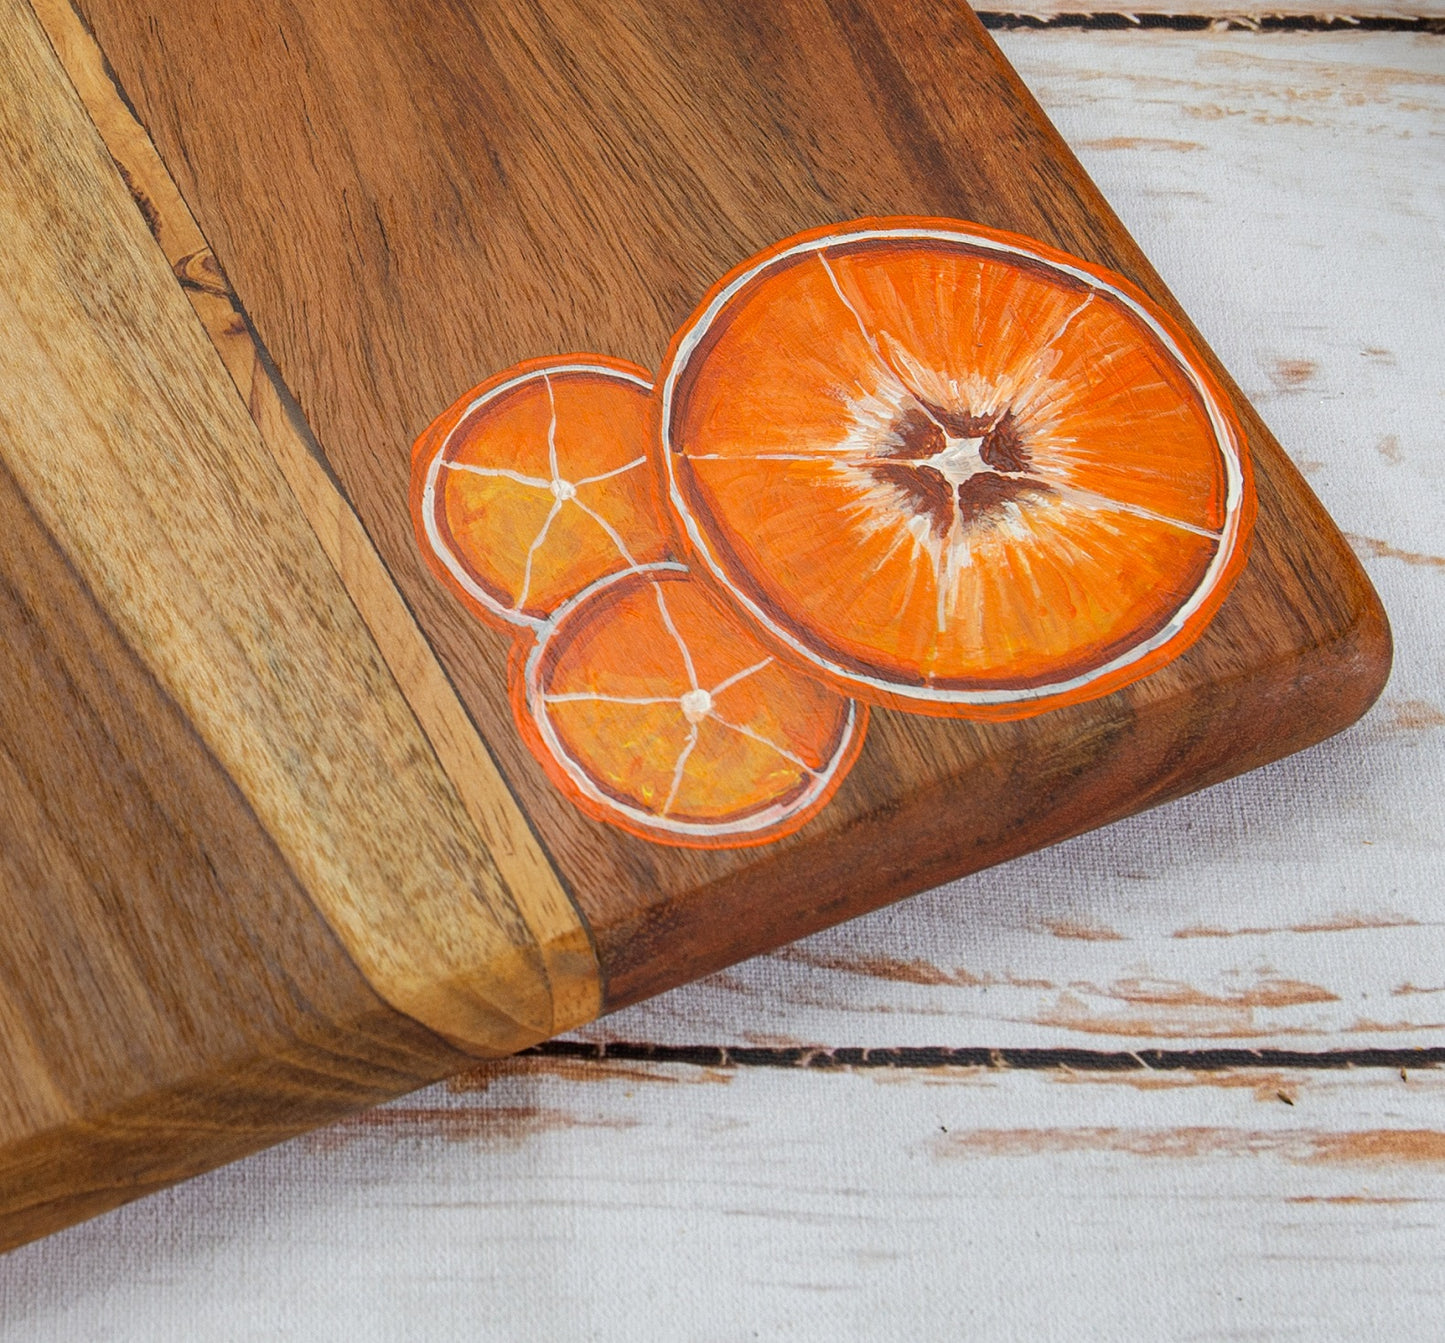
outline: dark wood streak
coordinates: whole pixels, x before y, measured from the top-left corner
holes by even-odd
[[[1110,699],[1025,723],[967,724],[877,712],[859,764],[828,808],[793,838],[755,850],[699,853],[658,848],[583,818],[555,793],[517,740],[505,700],[505,639],[473,622],[423,571],[404,504],[411,438],[465,386],[525,356],[590,348],[656,366],[672,331],[715,278],[747,255],[798,229],[870,214],[941,214],[1025,233],[1125,273],[1185,322],[1163,285],[972,14],[962,6],[885,0],[787,0],[768,6],[693,0],[447,4],[434,0],[293,6],[272,0],[216,5],[81,0],[80,6],[200,222],[333,468],[591,924],[607,978],[607,1005],[617,1007],[900,896],[1093,827],[1296,750],[1348,724],[1374,700],[1389,670],[1389,633],[1368,579],[1301,479],[1231,383],[1258,466],[1261,520],[1249,568],[1205,638],[1174,665]]]

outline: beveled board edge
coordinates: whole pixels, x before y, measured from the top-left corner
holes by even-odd
[[[846,907],[836,901],[809,910],[803,922],[797,910],[793,921],[787,926],[774,922],[756,907],[770,889],[754,868],[737,886],[698,893],[702,897],[693,899],[693,914],[728,909],[732,928],[750,932],[746,944],[731,940],[709,946],[707,959],[687,960],[682,954],[674,911],[661,911],[653,907],[641,909],[625,923],[610,923],[604,901],[619,893],[631,894],[626,883],[611,883],[602,888],[608,892],[597,905],[592,904],[594,892],[582,886],[579,893],[592,920],[603,951],[603,973],[607,980],[609,1008],[661,989],[730,961],[851,915],[885,901],[960,874],[966,862],[968,870],[1013,856],[1023,848],[1013,847],[1006,851],[992,850],[967,860],[952,848],[947,867],[906,867],[907,877],[886,888],[880,885],[869,886],[869,899]],[[1222,773],[1214,765],[1185,786],[1178,783],[1179,771],[1174,771],[1172,786],[1162,792],[1152,785],[1146,794],[1127,804],[1130,811],[1225,775],[1302,746],[1344,723],[1319,720],[1303,738],[1297,733],[1275,738],[1265,752],[1252,748]],[[324,532],[331,505],[338,505],[345,510],[359,544],[375,558],[368,539],[360,527],[345,495],[329,472],[318,451],[311,463],[299,461],[299,470],[311,471],[314,467],[325,478],[326,487],[317,506],[307,505],[314,525]],[[219,346],[236,332],[227,331],[226,323],[244,325],[244,316],[207,252],[203,255],[205,272],[182,277],[184,283],[203,288],[208,284],[219,284],[225,305],[221,312],[222,321],[211,331]],[[258,369],[275,394],[274,410],[294,412],[294,406],[284,388],[270,379],[268,358],[249,332],[245,333],[244,369],[238,380],[245,390],[248,379],[254,389]],[[1114,803],[1105,812],[1091,812],[1087,824],[1073,818],[1067,828],[1056,828],[1036,837],[1027,845],[1028,849],[1125,814]],[[308,431],[297,411],[290,429],[303,447],[315,448]],[[1276,463],[1286,478],[1276,484],[1288,495],[1290,484],[1304,488],[1280,457]],[[738,918],[739,908],[728,903],[738,897],[742,885],[748,886],[744,906],[750,917]],[[267,410],[248,394],[253,414],[261,422]],[[1062,142],[1034,108],[1039,123],[1048,129],[1049,137],[1062,150]],[[1019,94],[1023,90],[1000,57],[999,64]],[[648,962],[645,976],[629,975],[629,966],[635,970],[640,962]],[[176,189],[157,162],[156,167],[173,194]],[[143,132],[137,127],[151,157],[155,154]],[[143,198],[141,208],[145,211],[150,202]],[[626,950],[626,956],[618,955],[618,947]],[[487,748],[478,741],[478,747],[484,754]],[[1104,210],[1105,221],[1113,218]],[[1365,616],[1360,617],[1367,624],[1372,622]],[[381,581],[389,582],[383,572]],[[193,301],[200,305],[193,292]]]
[[[31,7],[123,182],[112,181],[111,198],[124,202],[127,188],[252,417],[304,518],[273,518],[295,547],[319,541],[364,627],[400,695],[374,722],[348,721],[334,712],[330,728],[354,748],[328,764],[369,760],[373,777],[347,780],[344,790],[391,789],[397,836],[407,832],[429,855],[391,854],[410,880],[379,870],[363,881],[338,857],[349,843],[340,827],[367,821],[339,803],[324,814],[287,789],[283,764],[256,761],[254,743],[223,725],[224,708],[201,703],[178,681],[215,671],[189,662],[209,646],[204,638],[189,640],[185,657],[169,657],[144,608],[152,593],[165,587],[160,573],[132,573],[116,584],[99,575],[97,590],[140,594],[132,610],[117,613],[122,628],[134,620],[133,641],[190,713],[306,878],[307,888],[369,982],[386,1001],[470,1053],[501,1055],[597,1016],[602,1000],[600,970],[591,935],[362,527],[274,376],[189,210],[113,80],[100,50],[67,0],[35,0]],[[48,442],[32,461],[11,463],[63,540],[77,520],[50,483],[65,480]],[[67,547],[82,570],[116,549],[118,518],[93,512],[88,525],[95,534],[72,536]],[[218,451],[210,468],[214,485],[244,490],[247,470],[237,461],[233,472]],[[293,652],[319,636],[299,610],[288,641]],[[12,16],[17,47],[31,36],[18,6]],[[324,699],[326,684],[310,687]]]

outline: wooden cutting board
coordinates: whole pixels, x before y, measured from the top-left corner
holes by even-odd
[[[1376,596],[1342,538],[966,7],[901,3],[577,3],[152,4],[1,0],[0,215],[7,221],[0,345],[0,625],[3,629],[0,1000],[0,1242],[15,1243],[916,890],[1107,822],[1309,745],[1359,717],[1389,673],[1389,633]],[[1106,529],[1066,537],[1074,571],[1110,554],[1115,580],[1087,598],[1038,578],[1033,611],[1092,610],[1135,588],[1163,614],[1133,641],[1043,665],[1038,624],[1023,615],[981,645],[992,672],[919,670],[908,649],[945,646],[899,592],[898,621],[840,621],[828,488],[794,489],[789,415],[860,415],[864,398],[817,390],[806,331],[825,303],[795,285],[794,257],[820,258],[838,300],[830,349],[854,348],[878,399],[866,497],[932,554],[983,556],[1003,525],[1053,525],[1084,486],[1045,482],[1043,432],[930,382],[863,305],[867,264],[903,293],[908,267],[1013,286],[990,310],[990,350],[1051,323],[1052,370],[1068,354],[1063,332],[1103,311],[1155,372],[1119,392],[1142,442],[1178,413],[1214,470],[1192,524],[1131,498]],[[741,402],[769,465],[734,489],[714,470]],[[1102,404],[1100,360],[1078,356],[1083,401]],[[1202,546],[1193,579],[1140,580]],[[769,500],[808,511],[806,546]],[[694,414],[718,382],[744,391]],[[1191,412],[1149,401],[1156,381]]]

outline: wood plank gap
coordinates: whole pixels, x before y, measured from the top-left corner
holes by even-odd
[[[1309,1051],[1233,1048],[1194,1050],[1145,1049],[1130,1051],[1101,1051],[1071,1048],[913,1047],[882,1048],[785,1046],[781,1047],[742,1047],[699,1045],[666,1045],[625,1041],[598,1043],[554,1039],[524,1052],[528,1055],[589,1061],[630,1061],[718,1068],[895,1069],[987,1068],[1044,1071],[1059,1069],[1098,1072],[1143,1071],[1217,1071],[1256,1067],[1328,1070],[1363,1068],[1397,1070],[1445,1067],[1445,1048],[1435,1047]]]
[[[1130,31],[1213,32],[1228,31],[1308,33],[1411,33],[1425,35],[1445,35],[1445,17],[1428,15],[1399,16],[1332,14],[1259,14],[1139,13],[1123,12],[1038,14],[994,11],[977,11],[984,26],[992,31]]]

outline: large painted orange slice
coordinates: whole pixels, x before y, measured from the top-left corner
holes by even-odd
[[[661,374],[660,470],[695,564],[779,650],[810,663],[850,693],[918,713],[1015,718],[1108,693],[1183,652],[1209,622],[1244,563],[1255,505],[1244,439],[1220,390],[1181,330],[1127,280],[1028,240],[965,223],[911,219],[869,220],[792,237],[726,275],[677,334]]]
[[[604,575],[665,558],[670,547],[646,453],[652,389],[650,375],[640,367],[601,355],[577,355],[524,362],[493,377],[462,397],[419,437],[413,453],[411,508],[419,545],[431,568],[477,615],[504,628],[539,627],[558,606]]]
[[[555,784],[588,814],[653,841],[695,847],[730,847],[768,842],[796,830],[828,802],[855,760],[864,738],[867,709],[774,656],[739,617],[679,564],[666,563],[605,578],[561,608],[530,645],[517,644],[512,663],[512,700],[520,732]]]

